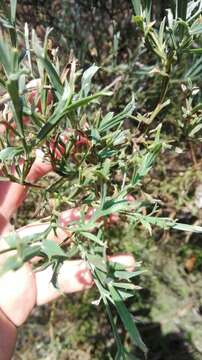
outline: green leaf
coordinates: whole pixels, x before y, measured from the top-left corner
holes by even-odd
[[[202,34],[202,23],[198,21],[194,22],[191,26],[190,30],[189,31],[191,35],[197,35]]]
[[[125,328],[128,332],[134,345],[138,346],[144,353],[147,353],[147,349],[143,341],[142,340],[138,330],[132,317],[127,308],[123,302],[123,301],[117,290],[110,284],[109,285],[109,290],[114,304]]]
[[[127,282],[125,283],[113,282],[113,286],[118,288],[122,288],[128,290],[135,290],[136,286],[135,285],[131,283],[127,283]]]
[[[100,270],[104,272],[107,272],[107,267],[106,263],[103,258],[104,257],[102,257],[98,255],[96,255],[88,254],[87,256],[89,263],[93,265]]]
[[[19,232],[19,235],[17,232],[18,239],[19,239],[24,243],[31,244],[35,242],[37,242],[37,243],[41,241],[45,238],[46,239],[50,232],[52,228],[50,228],[52,227],[47,225],[47,226],[44,231],[38,232],[37,231],[30,234],[24,235],[22,236]]]
[[[51,83],[56,93],[57,98],[58,98],[59,100],[63,93],[63,89],[64,90],[58,74],[54,66],[50,61],[47,56],[45,57],[38,56],[38,58],[41,62],[46,70]]]
[[[193,1],[188,1],[187,12],[187,18],[189,21],[189,22],[191,21],[199,15],[201,14],[202,8],[202,4],[201,0],[197,0]]]
[[[134,9],[135,15],[140,16],[142,16],[142,7],[141,0],[132,0],[132,4]]]
[[[23,262],[25,262],[30,261],[33,257],[41,255],[40,254],[41,246],[39,245],[31,245],[33,246],[28,245],[28,246],[23,244],[23,249],[20,254],[22,258]]]
[[[202,129],[202,123],[197,125],[189,132],[189,136],[192,137],[198,132]]]
[[[24,28],[24,35],[25,41],[26,51],[28,59],[29,67],[31,71],[32,74],[32,67],[31,56],[30,49],[29,34],[29,28],[27,23],[25,23]]]
[[[61,107],[62,99],[61,100],[61,104],[59,101],[58,105],[53,114],[42,128],[38,134],[37,137],[40,141],[44,139],[53,129],[60,121],[66,115],[70,112],[82,106],[84,106],[101,96],[107,96],[110,94],[108,93],[103,92],[99,92],[95,94],[82,99],[77,100],[72,102],[72,103],[65,107],[63,111],[60,111],[62,110],[61,108],[58,112],[58,107]]]
[[[60,269],[63,263],[62,263],[61,259],[57,259],[54,263],[52,267],[53,271],[53,276],[52,274],[51,282],[55,288],[58,288],[58,277]]]
[[[1,161],[14,160],[12,159],[16,156],[18,156],[23,153],[23,149],[22,148],[12,147],[8,147],[0,151],[0,159]]]
[[[10,271],[14,271],[18,269],[23,265],[23,261],[19,256],[18,254],[11,256],[7,258],[5,262],[1,265],[0,272],[0,276],[1,276],[7,272]]]
[[[190,232],[197,233],[202,233],[202,227],[200,226],[185,224],[176,222],[176,223],[173,224],[173,226],[171,225],[172,228],[178,230]]]
[[[146,216],[139,213],[135,213],[131,216],[133,216],[139,220],[142,221],[142,220],[149,223],[150,224],[158,226],[164,229],[168,229],[171,228],[177,230],[192,232],[197,233],[202,233],[202,227],[200,226],[187,224],[179,223],[169,218],[165,218],[161,217],[146,215]]]
[[[60,78],[53,64],[52,64],[45,51],[42,47],[38,38],[34,30],[32,33],[32,46],[37,57],[39,64],[43,68],[45,69],[47,73],[56,95],[58,99],[58,101],[64,92],[63,86],[61,82]],[[46,40],[47,42],[47,37],[50,31],[50,29],[48,30],[46,34]]]
[[[107,279],[107,272],[102,270],[97,267],[94,269],[93,270],[94,266],[92,268],[92,263],[90,264],[89,262],[89,265],[94,275],[95,282],[99,289],[102,296],[108,296],[109,294],[108,290],[105,287]]]
[[[163,47],[164,39],[164,33],[166,18],[165,16],[160,24],[159,33],[159,41],[162,47]]]
[[[102,299],[105,305],[106,309],[111,325],[114,337],[116,342],[117,348],[117,353],[115,359],[116,360],[121,360],[122,358],[124,359],[124,349],[121,342],[116,326],[114,322],[113,317],[108,301],[107,297],[108,295],[108,291],[105,290],[100,282],[99,282],[97,278],[95,280],[95,284],[96,284],[98,288]],[[123,357],[121,356],[123,355]]]
[[[0,41],[0,63],[2,64],[7,75],[7,76],[11,73],[12,69],[11,58],[10,53],[10,49],[6,43],[2,38]]]
[[[193,48],[189,49],[188,50],[189,53],[202,54],[202,48],[194,48],[192,49]]]
[[[69,87],[65,85],[63,94],[56,107],[53,114],[50,117],[48,121],[42,128],[37,136],[40,140],[43,140],[46,136],[52,129],[63,117],[63,113],[65,106],[68,101],[69,97]]]
[[[200,57],[195,61],[194,61],[192,65],[188,68],[188,71],[184,74],[184,78],[196,79],[202,72],[202,57]]]
[[[187,11],[188,1],[189,0],[176,0],[176,18],[181,18],[182,20],[186,20]]]
[[[93,77],[98,70],[100,68],[94,64],[88,68],[83,74],[82,76],[81,83],[80,98],[85,97],[88,95],[91,87],[91,82]]]
[[[151,16],[152,0],[145,0],[145,15],[147,22],[149,22],[151,17]]]
[[[24,132],[23,128],[22,115],[22,103],[19,95],[18,84],[18,80],[14,80],[10,79],[6,82],[8,92],[9,92],[13,105],[13,113],[16,123],[18,132],[19,132],[22,137],[23,137]]]
[[[99,219],[105,216],[107,216],[113,213],[117,213],[121,211],[126,210],[128,207],[128,202],[125,200],[124,199],[118,200],[111,199],[106,201],[101,208],[98,208],[94,213],[90,222],[95,222]]]
[[[5,241],[6,241],[10,248],[16,247],[17,243],[17,238],[18,240],[17,233],[15,232],[10,232],[5,236],[4,237]]]
[[[41,250],[41,251],[48,256],[49,260],[50,259],[53,257],[57,256],[66,258],[66,255],[59,245],[57,244],[53,241],[48,239],[43,240]]]
[[[102,120],[100,124],[100,127],[102,123],[103,125],[111,122],[114,116],[114,112],[110,112],[106,114]]]
[[[150,152],[149,152],[143,157],[139,167],[134,173],[132,180],[132,182],[133,186],[137,185],[141,180],[143,177],[147,175],[147,174],[150,170],[154,162],[162,147],[163,146],[159,143],[152,148]]]
[[[16,20],[16,14],[17,0],[10,0],[10,4],[11,4],[10,6],[11,16],[10,16],[12,24],[14,25]]]
[[[120,279],[124,279],[127,280],[134,277],[138,276],[143,273],[145,272],[145,270],[141,270],[132,272],[124,271],[125,270],[121,271],[123,270],[118,271],[118,270],[114,272],[114,276]]]
[[[134,97],[128,105],[127,103],[127,105],[122,112],[114,116],[112,112],[108,113],[107,116],[104,117],[100,123],[99,128],[100,132],[107,131],[114,127],[119,125],[121,122],[122,121],[132,114],[135,108],[135,104]]]
[[[102,246],[105,244],[101,241],[100,241],[98,237],[93,234],[89,232],[81,231],[80,234],[85,237],[98,244]]]
[[[8,28],[9,29],[13,29],[13,26],[10,20],[10,19],[2,17],[0,17],[0,24],[4,27]]]
[[[127,207],[128,205],[127,200],[123,199],[117,200],[112,199],[105,201],[102,208],[103,216],[108,215],[110,210],[110,213],[114,212],[118,212]]]
[[[126,289],[117,289],[119,288],[116,289],[118,293],[121,297],[123,301],[125,301],[130,298],[134,297],[134,293],[131,293],[131,291],[129,291]]]

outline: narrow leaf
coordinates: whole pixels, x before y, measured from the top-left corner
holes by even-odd
[[[133,185],[137,185],[141,180],[144,176],[146,176],[149,171],[150,171],[151,167],[155,160],[162,147],[161,144],[157,144],[154,148],[143,157],[139,167],[135,172],[133,176],[132,183]]]
[[[141,270],[133,272],[122,271],[120,270],[121,271],[116,271],[114,272],[114,276],[120,279],[124,279],[127,280],[134,277],[139,276],[141,274],[145,272],[145,270]]]
[[[89,263],[93,265],[100,270],[104,272],[107,272],[107,268],[106,264],[104,260],[101,256],[97,255],[94,255],[88,254],[88,259]]]
[[[188,51],[189,53],[202,54],[202,48],[195,48],[191,49],[188,49]]]
[[[133,319],[131,315],[128,311],[127,308],[123,302],[123,301],[117,290],[115,290],[113,286],[109,284],[109,290],[113,300],[115,306],[122,321],[125,328],[128,332],[134,345],[138,346],[144,353],[147,353],[147,349],[143,341],[142,340],[138,330]]]
[[[1,39],[0,42],[0,63],[2,63],[2,64],[7,75],[7,76],[11,73],[12,69],[11,61],[10,50],[9,48],[3,39]]]
[[[135,102],[133,98],[130,103],[126,106],[122,112],[114,116],[111,115],[114,113],[110,113],[105,116],[100,123],[100,124],[99,128],[101,132],[110,130],[112,128],[119,125],[121,122],[122,121],[132,114],[135,108]]]
[[[91,85],[91,81],[96,72],[98,71],[99,67],[94,64],[91,66],[83,73],[81,81],[81,85],[80,98],[85,97],[89,94],[90,89]]]
[[[176,18],[181,18],[182,20],[186,20],[187,11],[188,1],[189,0],[176,0]]]
[[[50,117],[48,121],[40,131],[37,136],[37,137],[39,140],[40,141],[44,139],[60,121],[66,115],[70,112],[82,106],[84,106],[88,104],[94,100],[101,96],[106,96],[110,94],[108,93],[103,92],[99,92],[95,94],[82,99],[80,99],[71,103],[70,105],[66,106],[62,112],[58,113],[59,112],[55,110],[53,115]]]
[[[13,158],[20,155],[23,151],[23,149],[22,148],[12,147],[8,147],[0,151],[0,160],[3,161],[13,160]]]
[[[202,22],[199,22],[199,19],[198,21],[194,22],[191,27],[189,31],[191,35],[198,35],[202,33]]]
[[[54,242],[54,241],[47,239],[42,241],[41,251],[47,255],[49,259],[56,256],[64,257],[65,259],[66,255],[59,245]]]
[[[98,237],[93,234],[89,232],[84,232],[84,231],[82,232],[81,230],[80,234],[85,237],[98,244],[102,246],[105,244],[101,241],[100,241]]]
[[[142,16],[142,9],[141,0],[132,0],[132,3],[134,10],[136,16]]]
[[[16,14],[17,0],[12,0],[10,1],[11,5],[10,9],[11,11],[11,21],[14,26],[16,19]]]
[[[21,136],[23,136],[24,131],[23,131],[22,112],[22,103],[19,95],[18,84],[18,80],[15,80],[9,79],[6,84],[9,93],[12,101],[14,110],[13,112],[15,119],[17,127],[17,129]]]
[[[46,57],[45,57],[38,56],[38,58],[43,65],[46,70],[51,83],[56,93],[56,95],[58,98],[58,100],[61,96],[63,92],[63,87],[58,74],[55,68],[48,58]]]

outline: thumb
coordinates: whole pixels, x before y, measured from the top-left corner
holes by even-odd
[[[0,230],[2,233],[5,227],[6,229],[6,224],[8,223],[10,218],[13,214],[21,205],[25,199],[28,191],[28,186],[23,185],[15,183],[10,182],[6,184],[4,183],[0,185],[2,188],[6,186],[6,192],[3,199],[2,203],[0,205],[0,215],[4,216],[5,220],[3,225],[0,224]],[[51,164],[43,162],[42,158],[37,157],[34,162],[32,166],[26,179],[29,182],[34,183],[52,170]]]
[[[52,170],[52,166],[51,163],[45,162],[43,160],[43,152],[39,150],[37,153],[37,156],[29,172],[26,180],[29,182],[34,183],[42,177],[44,176]]]

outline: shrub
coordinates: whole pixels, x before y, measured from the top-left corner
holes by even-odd
[[[132,343],[146,353],[146,347],[139,334],[132,316],[125,305],[125,300],[133,296],[138,287],[133,284],[133,279],[142,272],[136,263],[136,270],[131,272],[120,265],[110,263],[106,255],[111,253],[110,239],[106,238],[106,228],[117,223],[141,224],[151,233],[153,225],[161,227],[194,232],[201,232],[201,227],[180,223],[171,219],[158,216],[158,203],[151,199],[139,197],[143,179],[147,177],[159,153],[169,146],[160,138],[161,124],[150,130],[149,126],[157,116],[170,102],[166,99],[172,65],[179,61],[185,52],[197,54],[202,52],[200,48],[195,48],[195,39],[202,31],[200,20],[196,19],[199,13],[200,3],[190,2],[187,8],[188,19],[183,8],[177,9],[175,18],[171,10],[161,23],[157,32],[151,19],[151,7],[142,7],[140,1],[133,0],[135,15],[133,19],[143,33],[145,43],[158,58],[160,65],[156,71],[162,77],[159,101],[152,112],[142,115],[133,115],[136,106],[134,94],[128,104],[119,112],[106,112],[106,100],[102,103],[102,98],[112,96],[113,84],[103,88],[98,85],[93,88],[92,80],[100,68],[94,64],[84,71],[78,69],[76,60],[71,54],[66,65],[62,68],[57,50],[53,48],[48,40],[51,29],[47,29],[43,44],[39,39],[34,30],[30,31],[26,23],[22,34],[16,27],[16,1],[11,1],[10,9],[6,9],[1,21],[4,30],[0,46],[0,61],[2,72],[0,84],[4,92],[0,103],[5,107],[1,114],[1,123],[4,133],[2,138],[0,155],[2,176],[16,183],[29,186],[31,191],[39,191],[48,205],[53,204],[48,210],[50,225],[45,232],[21,238],[15,232],[5,237],[9,246],[16,249],[16,255],[5,262],[1,269],[1,274],[9,270],[16,270],[25,262],[36,256],[41,256],[40,266],[52,266],[54,270],[53,283],[57,287],[57,273],[62,262],[79,255],[86,260],[91,271],[100,296],[99,301],[103,301],[112,327],[117,346],[117,359],[127,359],[128,353],[122,344],[117,331],[112,309],[116,309],[118,315],[131,338]],[[54,172],[49,184],[37,185],[27,180],[27,176],[38,153],[49,164]],[[70,224],[59,224],[67,233],[68,241],[57,245],[48,239],[49,232],[56,229],[59,223],[59,212],[64,207],[79,209],[79,213]],[[201,116],[197,117],[201,104],[191,107],[190,123],[192,136],[201,129]],[[124,125],[126,119],[134,119],[149,125],[137,142],[137,129],[136,122],[127,129]]]

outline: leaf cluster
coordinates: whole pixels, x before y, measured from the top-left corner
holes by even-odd
[[[107,223],[113,215],[117,215],[120,222],[136,224],[141,223],[151,234],[152,226],[158,226],[164,229],[172,228],[185,231],[202,232],[201,227],[181,224],[170,219],[158,217],[158,208],[154,200],[147,206],[138,198],[144,178],[148,176],[160,152],[164,151],[165,145],[160,137],[161,125],[147,133],[137,148],[137,128],[133,126],[127,130],[125,120],[133,118],[133,113],[136,107],[135,96],[131,96],[131,101],[119,112],[106,112],[106,106],[102,106],[102,98],[112,96],[111,86],[95,89],[91,83],[100,68],[94,64],[84,71],[79,70],[77,62],[72,53],[63,68],[60,63],[59,55],[49,42],[50,29],[47,30],[43,44],[34,30],[30,31],[26,23],[23,33],[18,33],[15,16],[16,2],[11,0],[10,12],[6,12],[0,22],[7,32],[0,41],[0,64],[4,71],[0,83],[5,92],[0,104],[5,106],[1,114],[1,124],[5,129],[0,141],[1,150],[0,154],[1,170],[5,180],[9,180],[32,187],[42,192],[45,198],[53,197],[62,200],[68,207],[79,209],[80,214],[79,219],[64,226],[69,235],[59,246],[49,239],[50,232],[56,232],[61,226],[59,220],[60,200],[50,214],[50,224],[43,233],[20,237],[18,233],[10,234],[6,239],[9,247],[1,253],[15,250],[15,254],[7,258],[1,269],[1,275],[9,270],[15,270],[34,257],[39,255],[41,259],[38,265],[41,269],[51,265],[55,271],[51,282],[57,287],[57,274],[64,261],[79,255],[87,262],[100,295],[99,301],[104,302],[117,345],[117,359],[127,359],[129,356],[121,341],[113,315],[112,308],[116,309],[118,315],[130,337],[133,344],[138,347],[146,354],[147,350],[137,329],[135,321],[124,303],[137,289],[132,280],[143,271],[136,269],[132,272],[117,264],[110,264],[107,255],[110,251],[110,242],[106,242],[105,231]],[[136,14],[134,20],[140,27],[144,34],[147,43],[158,57],[161,63],[162,89],[159,102],[154,111],[146,116],[146,122],[150,123],[168,103],[165,99],[172,65],[179,53],[186,51],[193,52],[191,46],[193,38],[201,33],[201,27],[192,21],[192,10],[189,23],[184,24],[184,20],[177,15],[167,26],[164,18],[157,34],[150,17],[152,4],[148,1],[144,10],[140,2],[133,0],[134,9]],[[27,176],[38,152],[43,155],[44,161],[51,163],[54,173],[54,180],[46,187],[41,187],[27,181]],[[182,29],[182,34],[177,43],[173,40],[178,29]],[[194,124],[192,135],[196,129]]]

